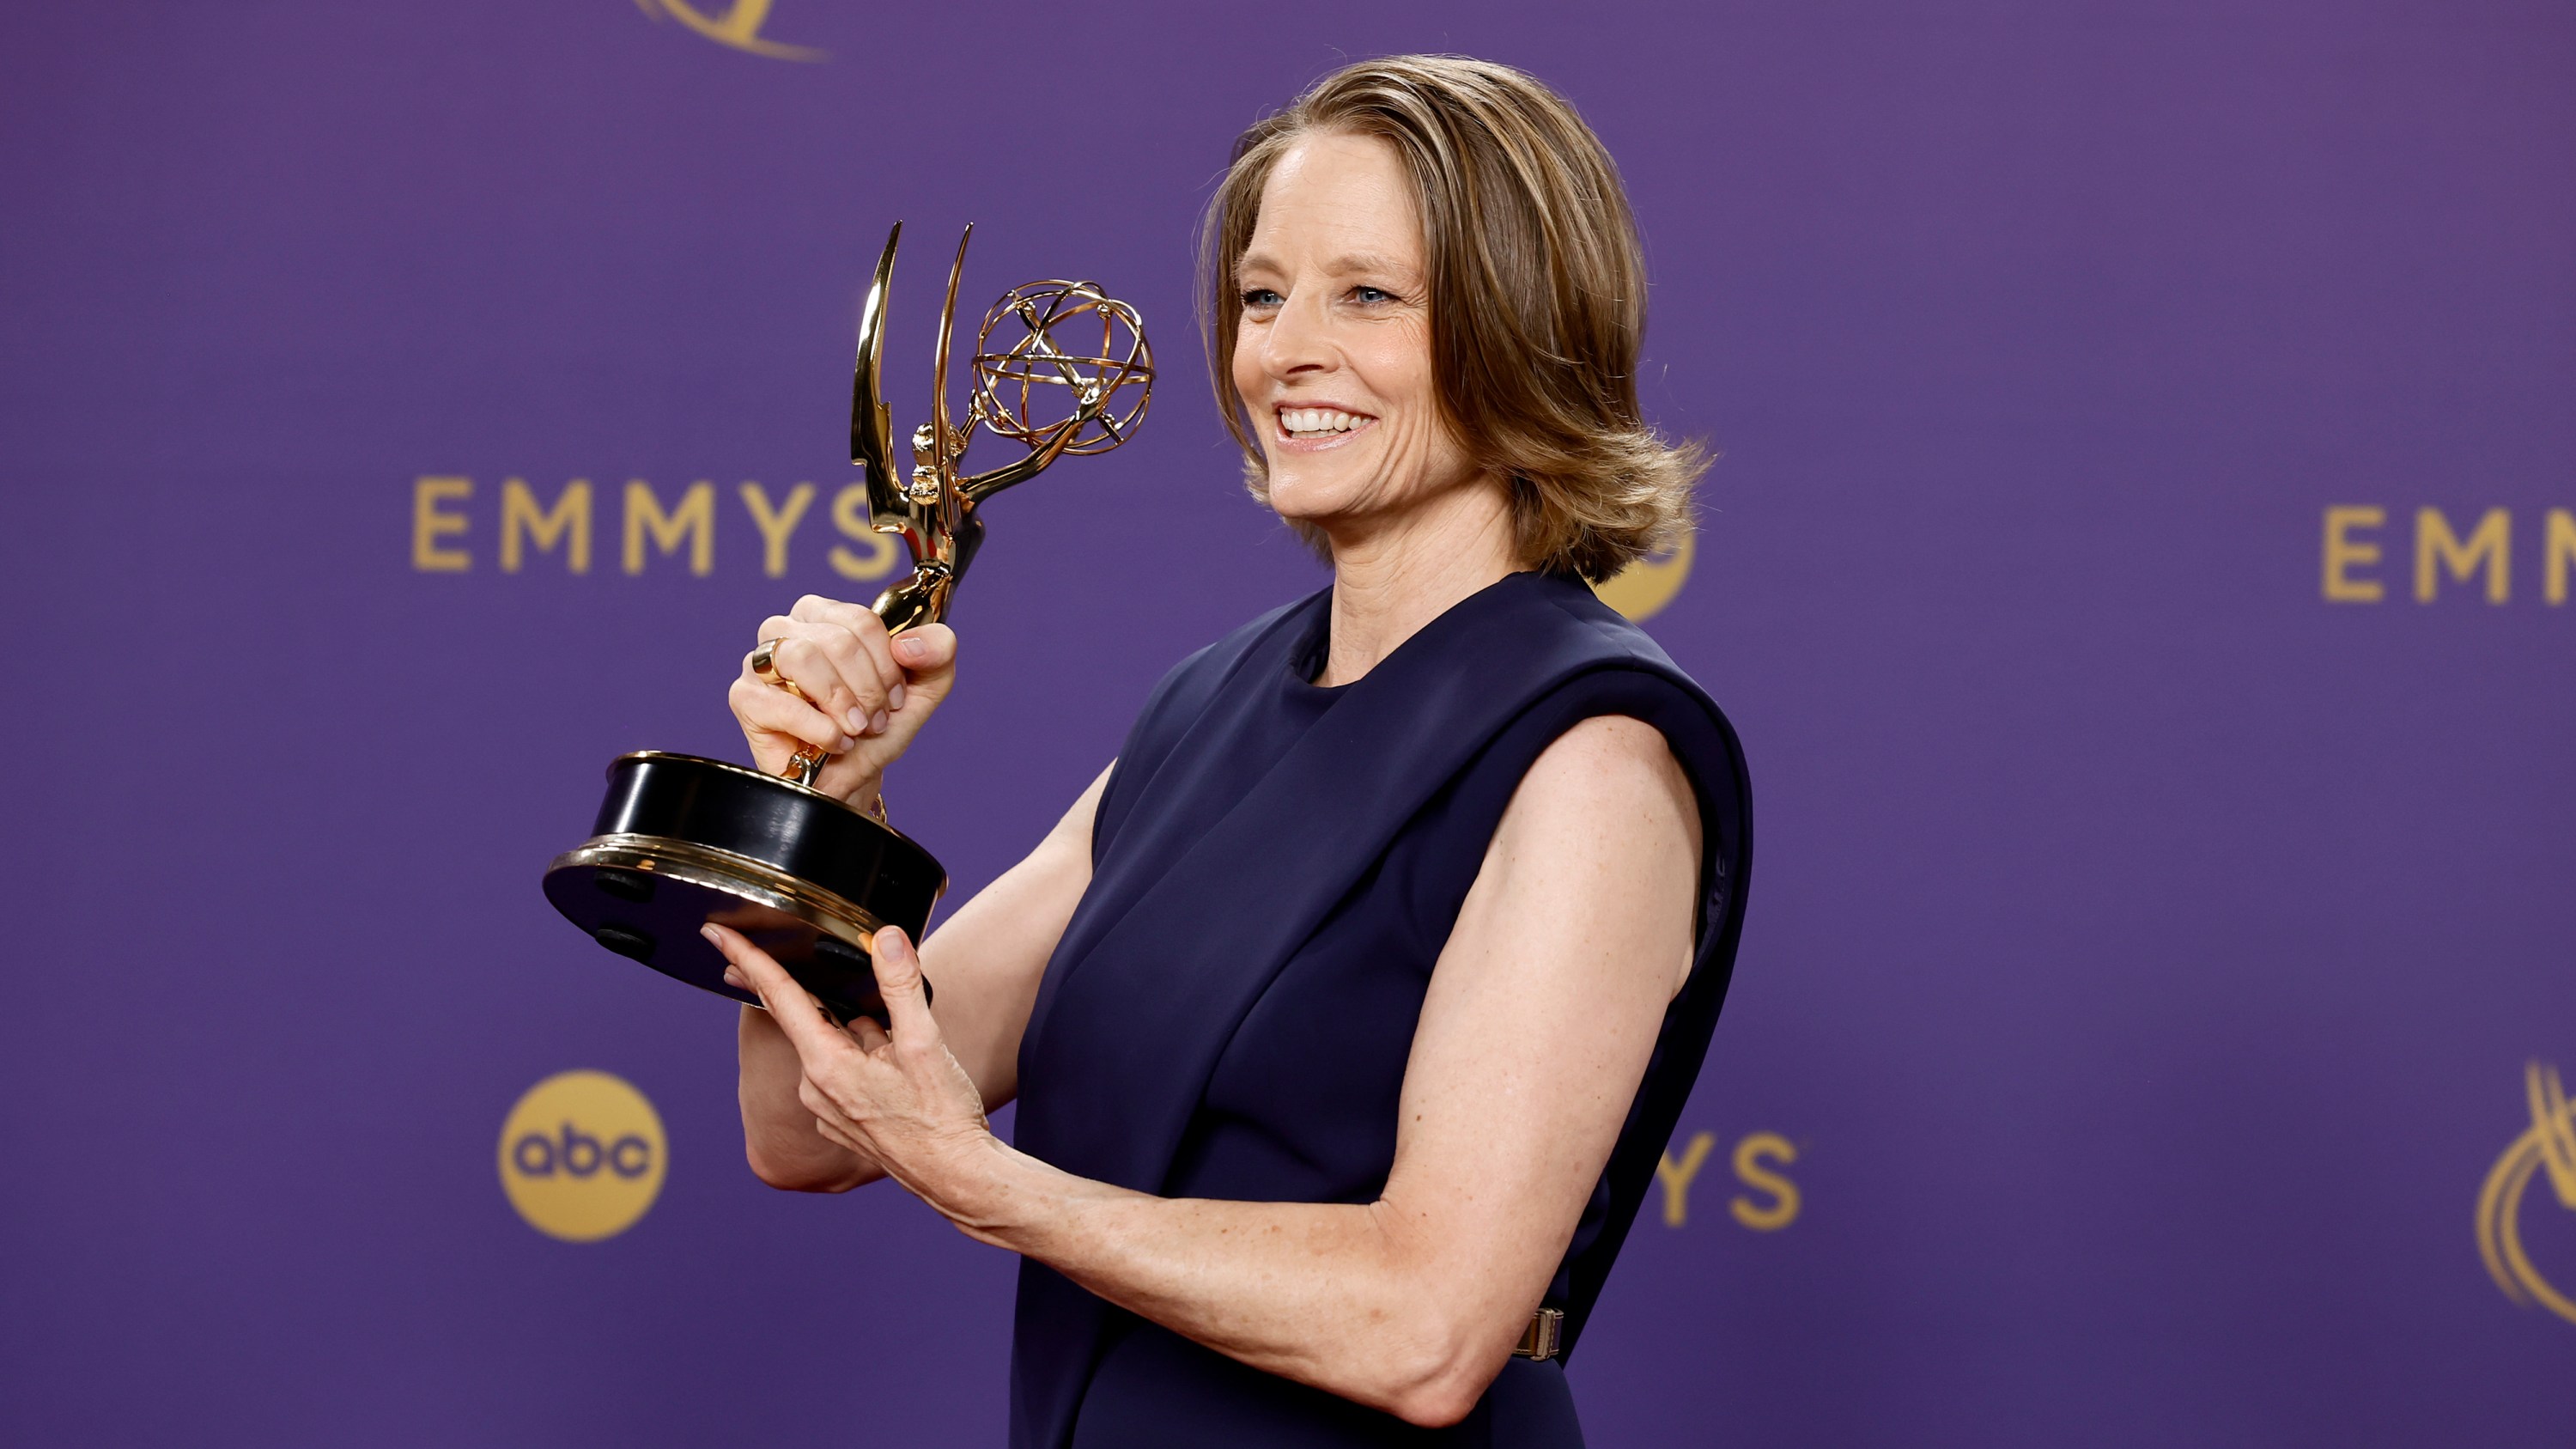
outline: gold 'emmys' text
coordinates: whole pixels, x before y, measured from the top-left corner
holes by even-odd
[[[2516,519],[2509,508],[2491,507],[2466,522],[2432,505],[2414,509],[2411,520],[2392,519],[2390,509],[2377,505],[2334,505],[2323,509],[2321,555],[2323,600],[2337,604],[2378,604],[2405,590],[2420,605],[2456,595],[2504,606],[2515,596],[2518,552],[2537,565],[2540,598],[2551,606],[2568,603],[2571,573],[2576,573],[2576,513],[2553,507],[2534,520],[2526,516],[2522,543],[2517,543]]]
[[[464,573],[489,561],[508,574],[543,565],[575,575],[589,574],[600,551],[613,545],[619,570],[637,576],[651,567],[683,567],[695,577],[712,573],[719,517],[739,516],[761,539],[763,572],[774,579],[788,573],[793,543],[815,513],[820,492],[811,482],[800,482],[775,493],[757,481],[744,481],[733,491],[731,508],[720,505],[717,485],[701,479],[667,495],[645,480],[629,479],[613,494],[585,479],[572,479],[547,496],[515,476],[485,494],[470,476],[426,475],[414,479],[411,518],[411,566],[423,573]],[[825,554],[832,569],[846,580],[875,580],[893,572],[899,550],[893,536],[872,532],[864,484],[840,487],[826,510],[835,540]]]

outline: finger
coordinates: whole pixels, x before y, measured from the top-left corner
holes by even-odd
[[[828,715],[845,723],[853,734],[875,733],[875,719],[887,711],[887,692],[879,671],[848,631],[831,624],[800,623],[793,626],[796,632],[780,642],[773,655],[779,676],[796,684]]]
[[[886,1031],[873,1018],[862,1016],[851,1022],[849,1029],[853,1037],[863,1049],[872,1053],[886,1046],[890,1039]]]
[[[856,1125],[829,1092],[815,1080],[813,1074],[809,1072],[801,1080],[798,1087],[799,1103],[827,1130],[837,1128],[847,1132]]]
[[[876,933],[871,945],[877,985],[887,1010],[893,1040],[907,1049],[936,1047],[942,1038],[928,1007],[918,955],[901,928],[888,926]]]
[[[809,1070],[818,1063],[828,1062],[851,1045],[849,1038],[827,1020],[813,1000],[771,956],[734,930],[709,922],[701,931],[760,999]]]
[[[878,677],[890,710],[901,709],[906,678],[893,656],[890,639],[881,620],[871,608],[807,594],[797,605],[797,617],[811,623],[838,627],[847,631]]]
[[[814,1120],[818,1133],[833,1144],[857,1154],[872,1163],[875,1159],[876,1151],[873,1146],[850,1131],[838,1126],[833,1120],[817,1115]]]
[[[816,606],[853,608],[857,606],[837,606],[812,594],[799,601],[795,614],[771,616],[763,621],[758,634],[762,642],[780,644],[799,639],[812,640],[830,652],[840,653],[855,661],[863,657],[860,650],[832,650],[833,627],[816,613]],[[841,666],[835,661],[829,679],[808,664],[800,675],[783,665],[776,672],[808,692],[819,703],[828,703],[826,696],[843,674]],[[871,661],[861,668],[850,671],[853,677],[873,678],[880,687],[886,685],[881,673]],[[831,708],[835,716],[842,715],[857,701],[855,690],[852,698]],[[873,619],[873,612],[858,608],[857,612]],[[773,651],[774,662],[786,650]]]
[[[843,754],[855,747],[857,738],[829,718],[820,708],[786,691],[750,678],[737,679],[728,691],[728,705],[746,726],[799,740],[831,754]]]
[[[890,656],[890,640],[872,611],[844,606],[851,617],[823,621],[807,626],[828,638],[837,663],[853,682],[864,681],[870,696],[879,701],[879,711],[888,714],[903,707],[905,678]],[[875,732],[884,730],[881,717]]]

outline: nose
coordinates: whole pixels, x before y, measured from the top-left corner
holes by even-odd
[[[1279,381],[1333,371],[1338,365],[1338,353],[1332,342],[1321,288],[1298,287],[1283,304],[1264,330],[1260,358],[1266,374]]]

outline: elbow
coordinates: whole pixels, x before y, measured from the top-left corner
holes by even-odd
[[[1447,1323],[1422,1323],[1406,1335],[1403,1346],[1391,1345],[1378,1362],[1392,1371],[1378,1386],[1374,1405],[1416,1427],[1434,1429],[1456,1425],[1472,1413],[1503,1368],[1505,1357],[1495,1355],[1483,1340],[1489,1335],[1464,1332]]]
[[[1408,1424],[1425,1429],[1446,1428],[1460,1423],[1474,1411],[1502,1365],[1455,1363],[1426,1374],[1400,1387],[1384,1408]]]
[[[781,1191],[809,1193],[842,1193],[859,1186],[865,1179],[863,1174],[845,1171],[818,1171],[812,1165],[774,1159],[763,1154],[756,1147],[747,1144],[745,1156],[753,1175],[766,1186]]]
[[[1389,1406],[1390,1412],[1410,1425],[1427,1430],[1452,1427],[1466,1419],[1481,1399],[1485,1385],[1479,1384],[1471,1387],[1444,1385],[1423,1385],[1408,1391]]]

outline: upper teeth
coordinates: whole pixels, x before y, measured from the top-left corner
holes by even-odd
[[[1301,409],[1282,409],[1279,414],[1284,429],[1291,433],[1334,432],[1350,430],[1366,420],[1360,416],[1328,408],[1305,408]]]

